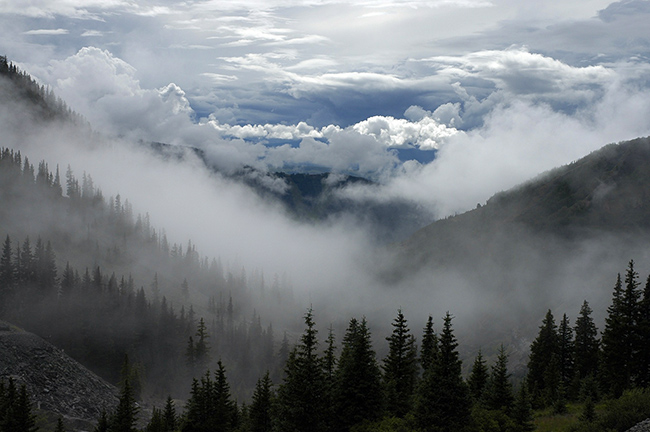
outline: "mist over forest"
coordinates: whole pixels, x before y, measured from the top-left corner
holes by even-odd
[[[534,177],[524,178],[531,166],[495,183],[484,182],[468,197],[462,196],[464,178],[444,174],[447,170],[485,167],[455,165],[457,149],[445,147],[438,152],[435,163],[393,177],[353,176],[345,172],[289,173],[258,166],[228,164],[219,152],[203,146],[137,139],[99,131],[58,97],[5,59],[0,80],[1,182],[0,235],[15,274],[5,290],[2,318],[41,336],[113,384],[123,380],[125,357],[130,359],[129,377],[138,382],[136,397],[188,399],[192,375],[205,368],[227,367],[234,397],[241,402],[251,398],[258,379],[268,372],[273,383],[281,383],[291,347],[301,345],[305,316],[313,314],[324,347],[328,330],[340,340],[350,319],[360,318],[363,330],[371,329],[378,359],[387,356],[394,315],[404,313],[417,339],[430,316],[439,333],[452,314],[465,376],[469,374],[471,360],[480,352],[491,360],[498,358],[500,346],[508,349],[515,382],[524,379],[530,346],[548,310],[575,317],[588,299],[597,328],[604,328],[616,276],[632,259],[642,278],[650,271],[647,195],[649,180],[650,141],[643,138],[606,146],[588,134],[584,153],[555,168],[550,159]],[[401,192],[429,175],[441,181],[426,200],[419,200],[425,191]],[[210,356],[199,355],[197,345],[209,333]],[[467,135],[468,147],[478,145]]]

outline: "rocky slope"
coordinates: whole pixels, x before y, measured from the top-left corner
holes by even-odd
[[[95,423],[103,409],[110,411],[118,404],[118,390],[69,357],[62,351],[34,334],[22,330],[4,321],[0,321],[0,379],[7,381],[11,376],[18,386],[25,385],[35,408],[41,411],[49,412],[65,418],[67,424]]]

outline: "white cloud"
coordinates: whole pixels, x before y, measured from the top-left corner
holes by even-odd
[[[28,35],[65,35],[69,34],[69,30],[60,28],[58,29],[40,29],[30,30],[23,33],[23,34]]]

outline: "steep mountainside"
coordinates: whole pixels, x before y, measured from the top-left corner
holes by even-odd
[[[492,250],[516,251],[518,244],[537,240],[545,242],[545,247],[549,246],[548,239],[575,241],[606,234],[638,237],[646,235],[650,224],[650,138],[640,138],[629,142],[609,145],[569,165],[555,169],[511,190],[495,194],[485,205],[463,214],[438,221],[417,232],[403,244],[404,253],[412,258],[417,257],[416,262],[420,265],[427,263],[433,265],[461,260],[468,256],[483,256]],[[524,232],[529,235],[521,237]]]
[[[68,424],[76,423],[80,425],[87,421],[90,425],[97,421],[103,409],[110,410],[117,405],[118,390],[68,356],[61,350],[35,335],[20,329],[4,321],[0,321],[0,380],[8,381],[12,377],[17,386],[25,385],[31,400],[38,409],[66,417]]]

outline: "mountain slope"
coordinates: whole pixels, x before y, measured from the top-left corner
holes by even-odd
[[[463,260],[470,256],[477,258],[484,257],[496,249],[505,250],[509,247],[514,251],[525,241],[545,241],[548,247],[549,239],[560,241],[578,241],[604,234],[628,236],[644,235],[650,227],[650,138],[640,138],[629,142],[609,145],[569,165],[555,169],[511,190],[494,195],[485,205],[460,215],[437,221],[418,231],[402,244],[402,254],[415,262],[415,267],[427,264],[434,265]]]
[[[110,410],[117,405],[117,389],[104,381],[60,350],[34,334],[22,330],[4,321],[0,321],[0,379],[5,381],[12,377],[18,386],[25,385],[32,401],[39,410],[48,411],[66,418],[68,423],[73,423],[90,425],[98,419],[102,410]]]

